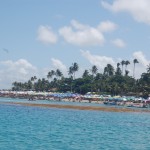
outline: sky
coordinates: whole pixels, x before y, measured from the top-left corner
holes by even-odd
[[[34,74],[38,78],[46,78],[48,72],[52,70],[60,69],[66,78],[68,75],[68,69],[75,61],[80,66],[76,76],[80,77],[86,69],[90,70],[94,64],[98,67],[98,72],[103,73],[104,67],[108,64],[112,64],[116,69],[116,64],[121,62],[122,60],[126,60],[130,61],[130,65],[128,65],[129,75],[133,76],[133,61],[135,58],[140,62],[136,65],[135,74],[135,78],[140,78],[141,74],[146,71],[147,66],[150,62],[150,0],[4,0],[0,0],[0,89],[7,89],[11,88],[14,81],[23,82],[28,81]]]

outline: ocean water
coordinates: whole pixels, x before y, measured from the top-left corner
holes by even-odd
[[[61,109],[52,108],[36,107],[28,107],[19,105],[15,105],[7,104],[0,103],[0,150],[150,150],[150,113],[135,113],[111,112],[93,111],[83,110]]]

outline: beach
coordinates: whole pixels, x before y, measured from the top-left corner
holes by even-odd
[[[25,92],[5,91],[1,91],[0,96],[0,97],[8,99],[10,98],[12,100],[8,102],[7,101],[2,103],[6,104],[10,104],[28,106],[45,107],[52,108],[71,109],[86,110],[114,112],[150,112],[149,105],[150,104],[145,105],[147,104],[143,101],[139,101],[127,100],[126,101],[118,99],[118,97],[116,98],[115,96],[114,98],[110,97],[99,97],[96,95],[80,95],[68,93],[51,93],[37,92],[39,93],[31,92],[32,91]],[[23,99],[25,100],[22,104],[21,100]],[[16,99],[18,99],[18,101],[12,101]],[[46,104],[42,102],[47,102]],[[40,103],[40,104],[38,103],[39,101]],[[86,105],[89,104],[88,106]]]

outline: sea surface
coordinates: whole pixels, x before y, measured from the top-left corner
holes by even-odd
[[[97,111],[81,110],[63,109],[51,108],[22,106],[20,105],[4,104],[3,101],[23,101],[27,102],[27,100],[13,99],[0,98],[0,150],[150,150],[150,113],[138,112],[109,112]],[[46,101],[35,102],[38,103],[51,103]],[[76,103],[72,103],[72,105],[76,105]],[[61,102],[65,104],[65,102]]]

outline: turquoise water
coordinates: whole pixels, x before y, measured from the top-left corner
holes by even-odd
[[[29,107],[17,105],[4,104],[0,103],[0,150],[150,150],[150,113],[130,113],[110,112],[92,111],[64,109],[47,108],[37,107]]]

